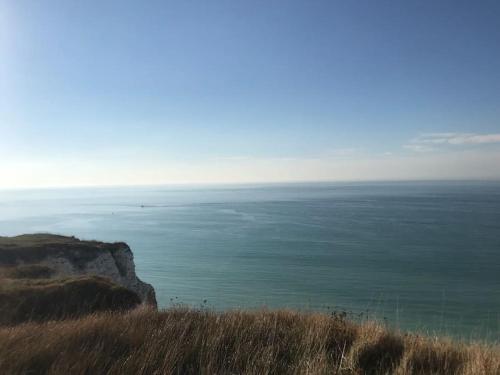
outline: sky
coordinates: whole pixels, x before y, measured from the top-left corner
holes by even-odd
[[[148,1],[0,0],[0,188],[18,187],[308,181],[460,179],[500,179],[500,3],[496,1],[362,1],[236,1]]]

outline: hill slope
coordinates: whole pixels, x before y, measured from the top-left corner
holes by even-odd
[[[51,280],[47,279],[34,280],[0,279],[0,325],[12,325],[24,322],[33,321],[39,322],[44,321],[74,318],[100,311],[116,311],[127,310],[137,306],[141,303],[139,296],[134,292],[113,283],[107,279],[93,276]]]
[[[500,374],[500,352],[498,347],[489,347],[476,344],[467,345],[439,339],[433,339],[390,332],[378,325],[369,323],[358,325],[345,321],[342,317],[317,314],[304,314],[288,311],[267,311],[245,312],[237,311],[222,313],[176,309],[161,312],[141,309],[127,313],[104,313],[75,320],[37,324],[29,324],[0,330],[0,369],[6,374],[241,374],[489,374]]]

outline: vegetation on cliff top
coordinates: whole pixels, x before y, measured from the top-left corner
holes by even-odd
[[[133,308],[141,303],[139,295],[104,278],[93,276],[80,277],[63,279],[28,279],[0,278],[0,325],[12,325],[24,322],[33,321],[38,322],[74,318],[100,311],[121,311]],[[15,269],[9,272],[15,273],[20,271]]]
[[[0,265],[7,266],[9,265],[14,266],[21,262],[26,263],[37,263],[50,256],[55,256],[63,254],[76,266],[81,267],[88,262],[94,259],[103,251],[110,251],[112,255],[121,248],[128,245],[120,242],[116,243],[108,243],[96,241],[88,241],[80,240],[75,237],[71,237],[49,234],[27,234],[13,237],[0,237]]]

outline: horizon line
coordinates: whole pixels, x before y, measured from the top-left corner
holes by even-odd
[[[437,179],[428,178],[418,179],[355,179],[323,180],[297,180],[275,181],[265,181],[219,182],[177,182],[144,184],[112,184],[64,185],[50,185],[28,186],[14,186],[4,187],[0,186],[0,191],[25,190],[87,189],[135,188],[172,187],[198,187],[221,186],[240,186],[263,185],[289,185],[312,184],[332,184],[337,183],[341,184],[350,183],[426,183],[443,183],[478,182],[500,183],[500,178],[489,178],[459,178]]]

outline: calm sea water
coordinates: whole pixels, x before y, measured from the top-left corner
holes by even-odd
[[[493,340],[500,340],[500,183],[454,182],[449,183],[364,183],[264,185],[260,186],[174,187],[43,190],[0,191],[0,235],[13,235],[30,232],[50,232],[106,241],[126,241],[134,251],[139,276],[154,286],[161,306],[179,303],[221,309],[234,308],[281,307],[328,311],[336,309],[386,320],[391,324],[402,328]]]

